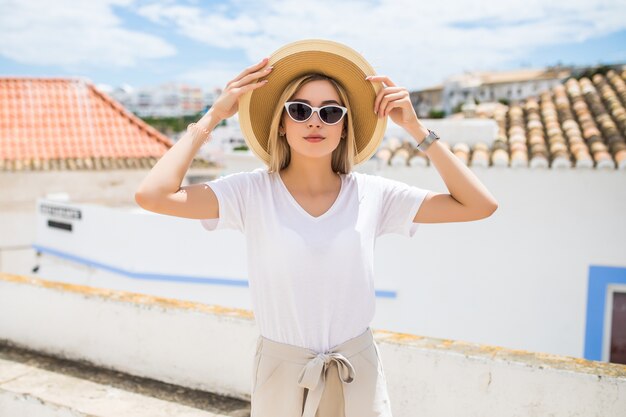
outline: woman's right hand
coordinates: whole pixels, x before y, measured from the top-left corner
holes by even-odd
[[[252,82],[269,74],[272,68],[266,67],[269,59],[265,57],[262,61],[244,70],[235,78],[227,83],[226,87],[209,110],[221,120],[227,119],[235,114],[238,110],[238,101],[240,96],[249,91],[260,87],[266,84],[265,82]]]

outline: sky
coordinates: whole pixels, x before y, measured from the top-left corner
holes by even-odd
[[[211,90],[223,87],[245,69],[287,43],[308,38],[328,39],[346,44],[363,55],[378,74],[385,74],[397,85],[413,90],[441,83],[447,77],[467,71],[492,71],[525,68],[539,68],[560,63],[564,65],[594,65],[626,62],[626,1],[562,0],[477,0],[471,1],[452,0],[422,1],[410,0],[354,1],[318,0],[307,2],[290,0],[172,1],[126,0],[0,0],[0,76],[82,76],[99,85],[119,86],[125,84],[135,87],[154,86],[169,82],[185,83]]]

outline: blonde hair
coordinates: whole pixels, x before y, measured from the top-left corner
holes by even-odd
[[[351,110],[347,94],[342,86],[335,80],[325,75],[317,73],[311,73],[299,77],[293,80],[288,84],[279,98],[276,105],[270,126],[268,146],[268,151],[270,154],[270,160],[268,166],[268,172],[277,172],[289,165],[291,157],[291,149],[287,141],[286,136],[279,136],[279,127],[284,111],[284,103],[290,100],[300,88],[300,87],[309,82],[317,80],[329,80],[337,92],[344,107],[349,109],[344,117],[342,132],[344,136],[337,147],[332,153],[331,162],[333,172],[347,174],[352,170],[356,153],[356,143],[351,114]]]

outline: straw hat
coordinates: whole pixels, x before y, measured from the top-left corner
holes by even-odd
[[[249,148],[268,165],[270,158],[268,150],[270,125],[278,99],[288,84],[295,78],[308,73],[316,72],[329,76],[343,86],[347,93],[350,104],[352,121],[354,129],[357,151],[354,161],[355,165],[367,160],[375,153],[383,138],[388,118],[379,118],[374,112],[374,104],[377,93],[382,89],[383,85],[364,79],[369,75],[375,75],[375,71],[360,53],[345,45],[334,41],[319,39],[306,39],[287,44],[270,54],[268,66],[273,65],[273,70],[264,78],[257,80],[268,79],[268,83],[264,86],[244,93],[239,100],[239,121],[241,130]]]

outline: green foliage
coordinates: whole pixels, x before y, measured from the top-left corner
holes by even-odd
[[[446,111],[442,110],[431,109],[428,114],[428,118],[435,119],[440,119],[445,118],[445,112]]]
[[[198,114],[176,117],[142,117],[142,120],[161,132],[167,134],[177,133],[185,130],[190,123],[198,121],[205,113],[204,111],[196,113]],[[226,120],[222,120],[217,126],[226,126]]]

